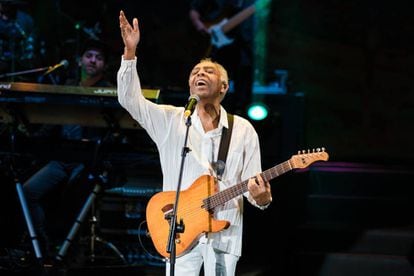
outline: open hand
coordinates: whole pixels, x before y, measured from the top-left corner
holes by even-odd
[[[125,47],[124,52],[124,58],[127,59],[133,59],[135,56],[135,52],[138,44],[140,40],[140,32],[137,18],[133,18],[132,25],[129,23],[123,11],[122,10],[120,11],[119,20],[121,34],[124,44]]]

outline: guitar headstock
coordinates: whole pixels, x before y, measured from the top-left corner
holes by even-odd
[[[297,155],[293,155],[290,160],[290,164],[291,164],[293,168],[305,168],[317,161],[326,161],[330,158],[328,154],[325,150],[325,148],[321,147],[323,148],[318,148],[311,150],[304,151],[306,150],[299,151]]]

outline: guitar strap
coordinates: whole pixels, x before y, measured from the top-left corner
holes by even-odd
[[[227,115],[228,119],[228,129],[224,127],[223,126],[222,133],[219,149],[218,158],[217,163],[221,163],[221,164],[225,165],[227,157],[228,149],[230,141],[233,125],[233,121],[234,117],[232,114],[228,113]],[[224,166],[223,169],[220,173],[222,175],[224,171]]]

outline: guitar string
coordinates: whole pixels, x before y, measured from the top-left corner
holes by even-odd
[[[206,198],[204,202],[206,202],[209,208],[208,209],[214,208],[220,205],[234,197],[239,195],[241,191],[242,192],[247,192],[247,184],[248,180],[229,188],[222,193],[218,193],[213,195]],[[262,175],[265,181],[268,181],[295,168],[291,165],[291,160],[288,160],[278,165],[263,172],[262,171]],[[323,150],[321,155],[318,151],[318,153],[313,152],[311,155],[315,157],[315,156],[322,155],[324,152]],[[300,157],[304,158],[308,158],[311,156],[304,154]],[[312,160],[308,160],[307,164],[310,164]]]
[[[208,202],[208,205],[212,208],[216,207],[220,205],[228,199],[234,198],[236,196],[247,191],[247,186],[248,180],[247,180],[235,186],[231,187],[223,193],[218,193],[206,198],[206,202]],[[289,162],[285,162],[280,164],[275,167],[265,171],[262,174],[265,181],[272,179],[282,174],[291,169]],[[278,169],[282,172],[278,173],[277,169]]]
[[[202,203],[199,207],[198,205],[194,208],[187,206],[180,209],[180,213],[182,213],[184,217],[191,217],[199,214],[199,209],[201,208],[207,211],[211,210],[223,204],[229,200],[247,191],[247,186],[248,180],[246,180],[235,186],[230,187],[222,193],[220,192],[204,198],[192,199],[194,200],[198,200]],[[291,168],[290,164],[287,161],[281,164],[280,164],[273,168],[263,172],[264,179],[266,180],[271,179],[287,171]],[[278,169],[282,172],[279,174],[277,170]]]
[[[200,197],[191,199],[200,202],[200,205],[196,204],[191,204],[179,209],[179,213],[184,217],[188,219],[195,217],[200,215],[200,209],[203,209],[207,212],[223,204],[233,198],[247,191],[248,179],[242,182],[223,191],[204,198]],[[293,168],[289,160],[263,172],[262,173],[265,181],[272,179],[284,173],[293,169]],[[201,189],[205,187],[200,186]]]

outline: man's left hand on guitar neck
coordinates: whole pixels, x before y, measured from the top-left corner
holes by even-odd
[[[271,187],[269,182],[268,181],[264,181],[261,175],[257,173],[257,176],[249,179],[248,184],[248,189],[251,196],[255,201],[257,205],[261,208],[265,208],[269,206],[269,205],[272,201]]]

